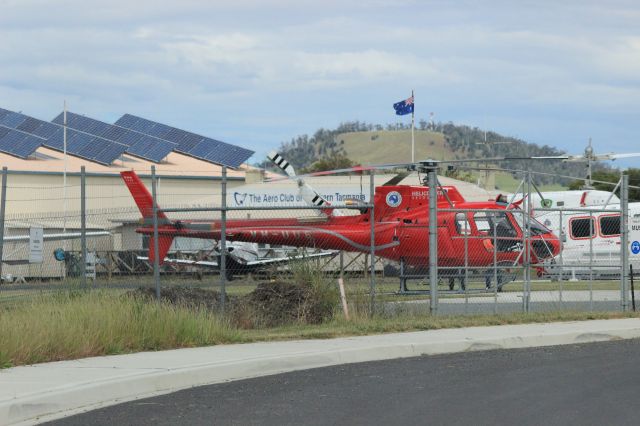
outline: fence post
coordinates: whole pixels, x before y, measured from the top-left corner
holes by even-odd
[[[376,284],[375,279],[375,219],[373,203],[375,194],[374,171],[370,170],[370,177],[369,211],[370,233],[370,255],[371,259],[370,266],[370,315],[373,315],[375,311]]]
[[[593,297],[593,264],[594,260],[593,243],[593,239],[596,233],[596,228],[592,209],[589,212],[589,297],[590,311],[593,311],[594,300]]]
[[[620,191],[621,197],[621,219],[620,223],[621,243],[622,270],[621,277],[621,303],[623,312],[628,310],[628,282],[629,260],[628,209],[628,175],[622,175],[621,180],[621,186]]]
[[[158,223],[157,183],[155,169],[155,165],[151,165],[152,191],[152,207],[153,235],[153,248],[154,252],[153,271],[154,284],[156,291],[156,296],[159,303],[161,299],[160,277],[159,270],[159,240]]]
[[[531,242],[530,233],[530,220],[532,211],[531,196],[531,175],[529,171],[526,172],[527,190],[526,188],[527,195],[524,201],[526,203],[524,211],[526,212],[524,219],[525,228],[524,233],[525,244],[524,249],[525,250],[523,262],[524,268],[524,282],[523,305],[523,310],[525,313],[529,312],[531,279],[530,272],[530,252],[531,248],[530,246]]]
[[[493,277],[492,277],[494,285],[494,309],[494,314],[498,314],[498,286],[499,284],[498,279],[497,256],[498,247],[497,232],[497,228],[496,226],[498,214],[496,211],[496,214],[492,216],[493,225],[491,226],[493,229]]]
[[[226,202],[227,194],[227,170],[226,166],[222,166],[221,201],[221,228],[220,249],[221,253],[220,260],[220,291],[221,311],[224,315],[225,310],[226,294],[226,234],[227,206]]]
[[[81,188],[81,192],[80,196],[81,200],[81,284],[84,289],[87,284],[86,279],[87,247],[86,234],[86,175],[85,166],[81,166],[81,180],[80,184]]]
[[[560,251],[559,256],[560,270],[558,282],[559,284],[559,300],[561,308],[564,308],[563,301],[563,286],[564,264],[563,253],[564,249],[564,245],[563,228],[562,223],[563,225],[563,207],[559,211],[559,221],[558,236],[560,240]]]
[[[463,277],[465,285],[464,284],[465,306],[465,313],[468,313],[469,297],[468,293],[469,283],[469,279],[468,272],[469,268],[468,249],[468,239],[470,232],[468,219],[469,211],[464,212],[465,217],[464,228],[464,277]]]
[[[635,298],[634,279],[633,266],[631,263],[629,266],[629,275],[630,291],[631,295],[632,309],[634,313],[636,310]]]
[[[0,284],[2,284],[2,266],[4,239],[5,212],[6,202],[7,180],[8,169],[5,165],[2,169],[2,193],[0,197]]]
[[[438,308],[438,261],[437,226],[437,167],[435,162],[428,164],[429,202],[429,269],[430,291],[430,311],[432,315],[436,315]]]

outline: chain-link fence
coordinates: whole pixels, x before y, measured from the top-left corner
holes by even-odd
[[[39,292],[71,287],[125,291],[143,286],[158,295],[159,289],[177,286],[217,289],[223,307],[225,298],[251,293],[260,283],[307,280],[315,275],[340,288],[352,309],[390,313],[412,310],[444,314],[467,314],[572,310],[609,311],[630,309],[631,296],[628,283],[627,186],[621,184],[621,204],[584,207],[550,205],[539,192],[540,202],[534,202],[537,190],[530,174],[523,174],[523,184],[513,196],[496,201],[468,203],[455,187],[438,186],[435,168],[427,170],[429,186],[382,185],[390,176],[359,176],[333,180],[331,192],[302,192],[294,181],[287,190],[269,191],[269,183],[260,195],[251,194],[226,178],[226,172],[209,186],[185,189],[151,171],[140,179],[134,173],[108,180],[76,170],[63,185],[14,182],[5,169],[3,176],[3,201],[1,215],[3,233],[1,302],[21,300]]]

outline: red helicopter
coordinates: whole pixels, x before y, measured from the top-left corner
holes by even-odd
[[[437,239],[438,266],[461,266],[489,268],[495,263],[515,265],[522,262],[524,221],[522,212],[515,203],[507,203],[502,199],[480,202],[468,202],[454,186],[438,187]],[[359,214],[343,215],[326,206],[330,204],[300,178],[296,179],[303,199],[320,209],[319,217],[306,218],[232,219],[226,221],[226,236],[228,240],[368,253],[371,251],[371,235],[370,212],[363,202]],[[373,201],[374,211],[374,248],[376,256],[401,262],[410,267],[423,268],[429,264],[429,228],[428,187],[417,185],[398,185],[395,178],[382,186],[376,187]],[[222,237],[220,220],[206,221],[170,220],[162,210],[158,208],[159,262],[162,264],[175,236],[218,240]],[[557,236],[533,218],[529,217],[531,264],[538,264],[559,254],[561,245]],[[134,171],[126,171],[121,174],[143,216],[143,226],[135,231],[154,237],[151,223],[153,207],[151,195]],[[278,153],[270,153],[269,158],[291,177],[296,178],[292,167]],[[149,258],[154,260],[153,240],[151,240]],[[461,213],[450,209],[470,209]]]

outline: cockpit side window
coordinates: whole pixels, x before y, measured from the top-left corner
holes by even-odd
[[[493,222],[491,216],[486,212],[475,212],[473,218],[477,229],[479,233],[487,235],[492,233],[492,227]]]
[[[456,229],[459,235],[469,235],[471,234],[471,230],[470,225],[467,219],[467,214],[465,213],[459,212],[461,213],[456,213],[455,217]]]
[[[497,244],[496,249],[501,252],[506,251],[511,251],[516,249],[519,241],[516,229],[509,218],[510,215],[503,211],[487,211],[485,212],[479,212],[474,214],[474,221],[480,235],[486,235],[489,239],[493,239]]]
[[[481,234],[493,235],[494,229],[498,236],[504,236],[513,237],[517,235],[513,225],[504,211],[489,211],[487,212],[478,212],[474,214],[474,221],[478,230]]]
[[[551,230],[534,218],[529,216],[528,221],[528,225],[532,236],[547,234],[551,233]],[[524,215],[527,214],[520,211],[514,211],[512,216],[514,217],[520,229],[525,230],[525,219]]]

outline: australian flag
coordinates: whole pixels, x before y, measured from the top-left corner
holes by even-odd
[[[413,94],[412,96],[405,100],[393,104],[393,108],[395,109],[396,113],[396,115],[401,115],[412,114],[414,111],[414,99]]]

